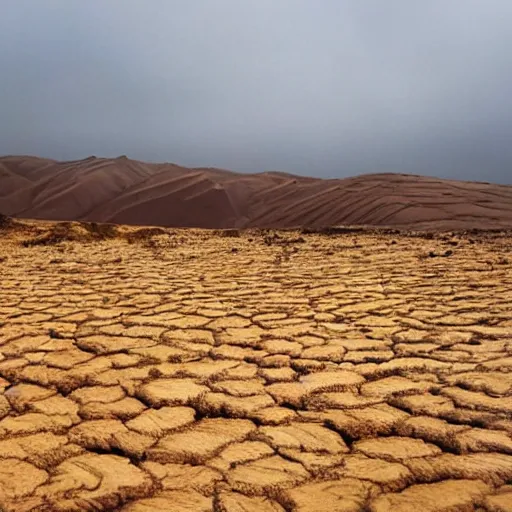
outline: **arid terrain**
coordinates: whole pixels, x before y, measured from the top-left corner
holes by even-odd
[[[16,221],[3,217],[0,225],[0,509],[6,512],[50,511],[197,512],[472,511],[502,512],[512,510],[512,234],[508,232],[423,233],[341,229],[322,232],[253,230],[208,231]]]
[[[321,179],[276,172],[246,174],[211,168],[186,168],[173,164],[152,164],[121,157],[112,159],[91,157],[83,160],[64,162],[26,156],[0,157],[0,213],[21,218],[71,221],[75,220],[140,225],[159,225],[173,227],[220,228],[253,227],[265,228],[320,227],[338,225],[361,225],[424,229],[512,228],[512,186],[450,180],[413,175],[393,174],[370,174],[342,179]]]

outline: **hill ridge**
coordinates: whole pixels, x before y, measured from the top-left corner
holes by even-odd
[[[279,171],[267,171],[249,174],[208,167],[187,168],[171,163],[147,163],[122,156],[111,158],[91,156],[81,160],[60,161],[32,156],[0,156],[0,213],[16,217],[51,220],[78,220],[127,224],[206,228],[255,227],[283,228],[304,226],[317,227],[342,224],[380,226],[393,226],[410,229],[512,228],[512,186],[481,182],[461,181],[410,174],[375,173],[337,179],[325,179],[296,175]]]

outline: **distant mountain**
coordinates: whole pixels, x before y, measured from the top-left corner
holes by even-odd
[[[295,227],[302,226],[321,227],[333,225],[368,225],[423,229],[512,228],[512,186],[457,181],[402,174],[374,174],[341,179],[324,179],[296,176],[279,172],[245,174],[211,168],[186,168],[172,164],[152,164],[121,157],[115,159],[90,157],[83,160],[62,162],[27,156],[0,157],[0,213],[16,217],[55,220],[82,220],[128,224],[213,228],[244,227]]]

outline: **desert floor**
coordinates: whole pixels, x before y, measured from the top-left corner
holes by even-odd
[[[321,234],[246,232],[215,233],[196,230],[141,231],[140,237],[68,241],[44,235],[45,224],[35,229],[5,231],[0,237],[0,509],[6,511],[237,511],[508,511],[512,510],[512,245],[511,235],[467,233],[427,237],[388,233],[357,232],[328,236]]]

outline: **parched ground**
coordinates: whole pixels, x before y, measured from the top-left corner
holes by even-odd
[[[512,239],[504,234],[452,234],[427,237],[357,232],[336,235],[252,232],[215,234],[202,231],[154,231],[155,237],[112,238],[101,241],[67,241],[38,233],[6,230],[0,240],[0,508],[6,512],[51,511],[220,511],[224,512],[341,511],[512,511]]]

